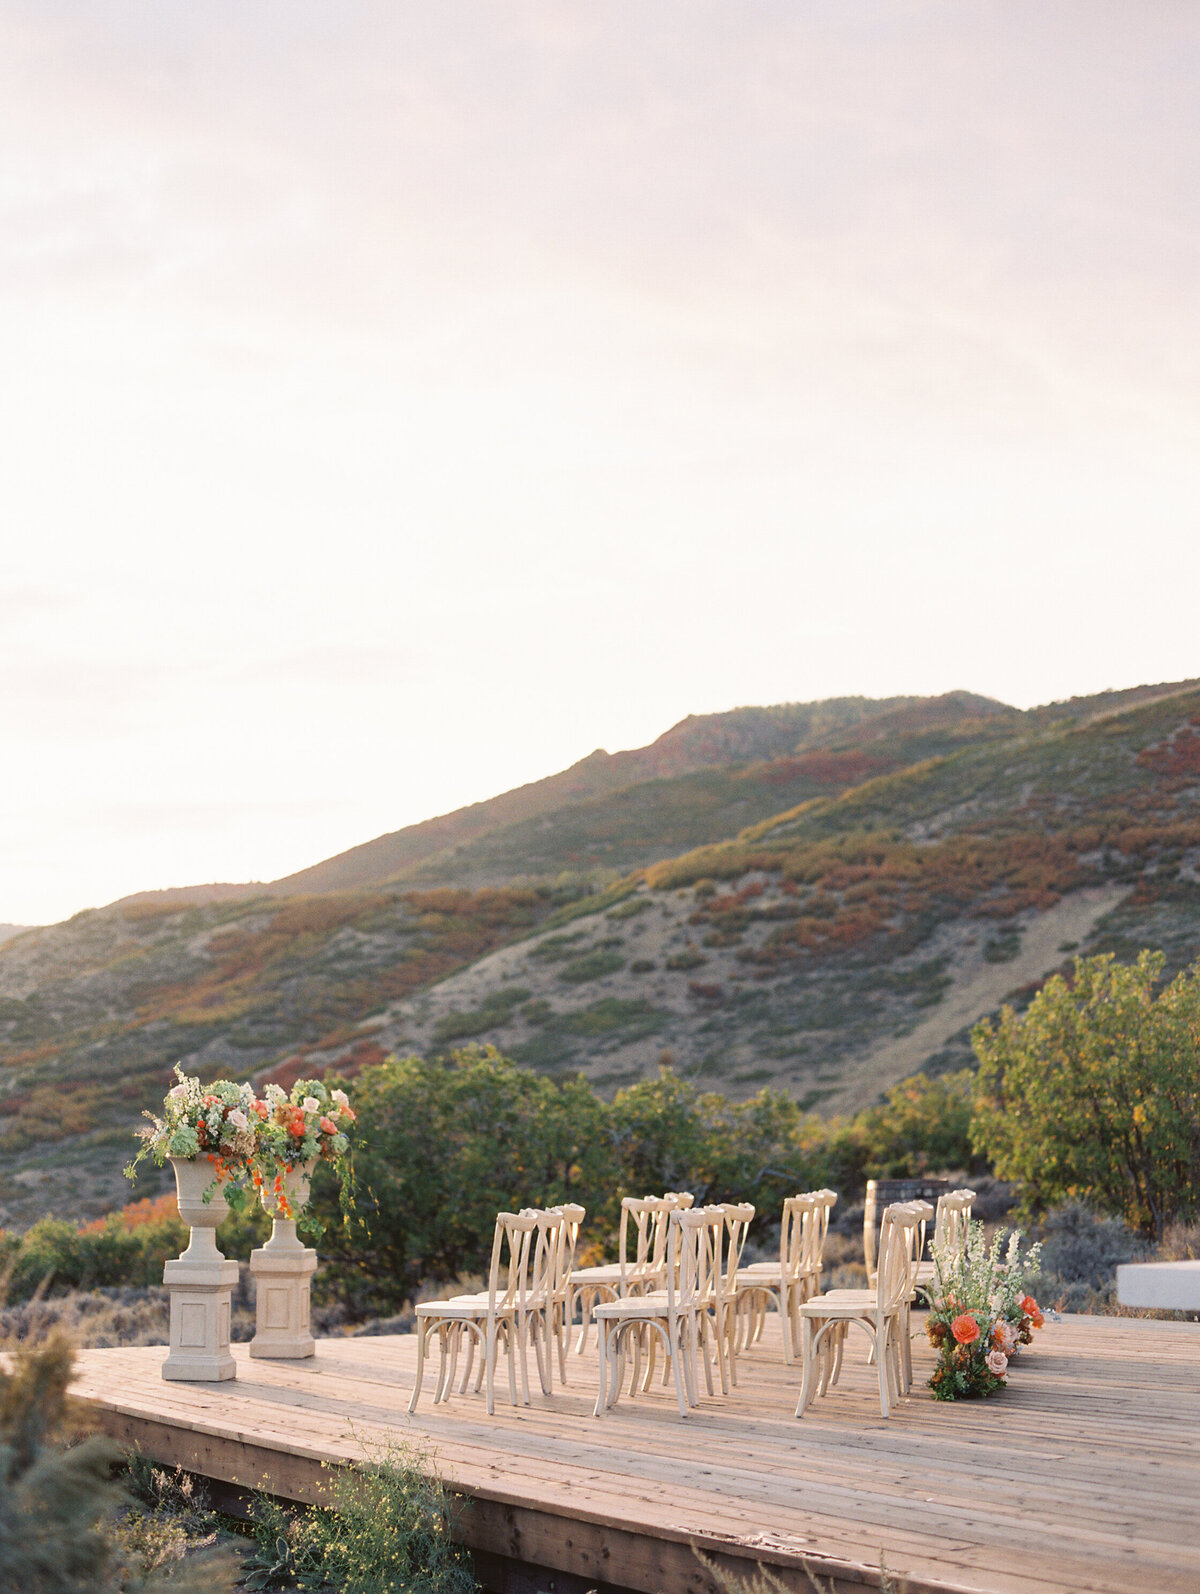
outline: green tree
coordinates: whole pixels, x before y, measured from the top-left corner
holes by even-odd
[[[1078,1195],[1158,1236],[1172,1219],[1193,1217],[1200,1208],[1200,962],[1159,990],[1164,955],[1144,950],[1133,965],[1118,965],[1110,955],[1076,960],[1073,980],[1055,976],[1042,988],[1023,1017],[1005,1007],[998,1024],[980,1023],[971,1037],[980,1062],[972,1130],[974,1146],[993,1160],[998,1176],[1022,1181],[1029,1206],[1042,1207]]]
[[[595,1201],[612,1182],[604,1133],[604,1106],[584,1081],[555,1081],[504,1059],[494,1048],[473,1046],[430,1062],[417,1057],[394,1059],[362,1073],[354,1088],[362,1142],[356,1155],[358,1217],[345,1227],[338,1224],[335,1193],[327,1180],[313,1192],[318,1216],[329,1224],[322,1248],[330,1262],[331,1282],[351,1305],[398,1306],[426,1279],[444,1280],[486,1268],[497,1211],[572,1200]]]
[[[853,1138],[857,1142],[862,1177],[917,1177],[928,1174],[970,1169],[977,1159],[973,1158],[970,1136],[974,1076],[969,1069],[936,1078],[917,1073],[890,1088],[883,1103],[858,1113],[853,1126]]]

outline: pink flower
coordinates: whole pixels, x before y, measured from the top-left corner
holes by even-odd
[[[1008,1366],[1008,1357],[1000,1351],[994,1349],[986,1356],[986,1364],[989,1370],[998,1377],[1004,1375]]]
[[[244,1130],[249,1127],[247,1118],[244,1112],[239,1108],[235,1108],[228,1115],[228,1122],[238,1130]]]
[[[323,1116],[320,1120],[320,1129],[325,1133],[331,1135],[338,1133],[337,1125],[327,1116]]]

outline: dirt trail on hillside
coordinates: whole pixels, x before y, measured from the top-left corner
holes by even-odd
[[[916,1072],[963,1028],[998,1008],[1011,993],[1059,968],[1070,955],[1060,949],[1066,943],[1085,943],[1099,918],[1115,908],[1129,890],[1124,886],[1110,886],[1078,891],[1027,923],[1017,956],[1003,963],[988,963],[983,954],[983,932],[972,947],[964,935],[949,970],[954,982],[933,1013],[906,1035],[887,1039],[856,1059],[847,1062],[838,1089],[822,1106],[822,1111],[843,1112],[870,1105],[884,1089]]]

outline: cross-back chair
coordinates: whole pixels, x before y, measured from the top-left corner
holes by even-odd
[[[921,1224],[932,1211],[926,1204],[895,1204],[885,1209],[880,1234],[878,1279],[874,1289],[834,1291],[812,1297],[800,1306],[802,1384],[796,1415],[802,1417],[817,1390],[824,1395],[840,1376],[842,1344],[850,1326],[856,1325],[866,1333],[878,1374],[881,1415],[888,1418],[892,1406],[911,1385],[911,1372],[907,1362],[908,1310],[911,1299],[915,1249]]]
[[[621,1216],[618,1237],[618,1262],[573,1270],[568,1290],[567,1321],[573,1325],[576,1311],[580,1313],[580,1326],[575,1345],[576,1354],[582,1355],[585,1350],[593,1308],[598,1302],[615,1300],[660,1287],[663,1281],[666,1262],[668,1218],[672,1211],[690,1209],[694,1197],[684,1192],[669,1192],[661,1197],[623,1197],[621,1205]]]
[[[624,1382],[626,1361],[632,1347],[631,1397],[649,1386],[655,1365],[654,1354],[648,1354],[645,1378],[640,1379],[643,1351],[663,1351],[666,1359],[664,1378],[672,1374],[681,1417],[697,1404],[695,1362],[698,1351],[703,1351],[707,1390],[713,1392],[708,1343],[710,1321],[706,1304],[714,1295],[714,1256],[719,1258],[726,1220],[721,1207],[694,1209],[676,1207],[669,1211],[664,1288],[597,1303],[592,1310],[597,1323],[599,1358],[599,1391],[593,1415],[600,1416],[617,1402]]]
[[[968,1232],[976,1196],[973,1190],[963,1188],[942,1194],[938,1197],[934,1222],[933,1244],[956,1255],[960,1253]],[[933,1260],[920,1260],[914,1273],[914,1285],[917,1290],[925,1292],[934,1279],[935,1267]]]
[[[436,1332],[439,1340],[439,1369],[434,1398],[435,1404],[449,1399],[461,1341],[466,1335],[472,1358],[477,1347],[480,1353],[479,1377],[486,1379],[487,1414],[493,1415],[496,1361],[502,1345],[506,1352],[510,1403],[518,1404],[516,1364],[524,1343],[523,1332],[530,1302],[529,1257],[538,1232],[538,1214],[529,1209],[519,1213],[501,1212],[496,1219],[486,1292],[419,1304],[416,1308],[417,1365],[409,1412],[415,1412],[422,1386],[424,1366],[430,1337]],[[527,1376],[522,1355],[524,1401],[528,1402]]]
[[[794,1365],[799,1355],[799,1305],[819,1289],[823,1260],[823,1253],[832,1207],[837,1201],[837,1193],[824,1189],[786,1198],[782,1210],[779,1261],[758,1262],[738,1269],[738,1324],[744,1346],[759,1342],[763,1331],[767,1306],[773,1303],[780,1315],[783,1353],[786,1364]]]

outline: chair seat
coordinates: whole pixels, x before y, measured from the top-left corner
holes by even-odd
[[[487,1316],[489,1309],[488,1295],[481,1296],[463,1296],[441,1301],[420,1303],[415,1309],[417,1317],[443,1317],[463,1320]],[[495,1315],[499,1317],[516,1315],[517,1307],[497,1303]]]
[[[844,1290],[814,1297],[800,1305],[799,1311],[803,1317],[820,1318],[867,1316],[875,1316],[880,1310],[876,1292],[872,1290]]]
[[[618,1284],[622,1281],[623,1274],[619,1264],[607,1264],[572,1269],[570,1276],[571,1285],[591,1283]]]
[[[931,1261],[922,1261],[917,1265],[914,1275],[914,1284],[923,1285],[933,1282],[935,1275],[935,1264]]]
[[[593,1315],[597,1318],[613,1319],[623,1317],[651,1317],[667,1315],[671,1308],[668,1294],[665,1290],[625,1298],[618,1301],[599,1303],[593,1309]],[[690,1311],[692,1307],[677,1308],[682,1312]]]

